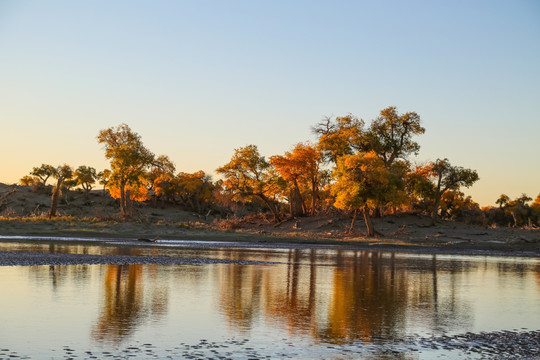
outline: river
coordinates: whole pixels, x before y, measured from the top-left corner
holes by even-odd
[[[56,242],[0,242],[0,251],[13,251],[121,256],[181,257],[188,259],[230,260],[226,263],[88,265],[0,266],[0,358],[15,356],[26,358],[201,358],[227,359],[301,358],[312,359],[394,358],[411,359],[490,357],[490,352],[445,346],[437,338],[463,336],[468,333],[519,333],[537,332],[540,328],[540,260],[536,258],[411,254],[394,252],[328,249],[201,248],[196,245],[179,247],[149,246],[138,247],[109,244],[60,244]]]

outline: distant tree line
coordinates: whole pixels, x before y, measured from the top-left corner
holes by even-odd
[[[353,233],[357,216],[362,215],[369,237],[380,234],[374,227],[372,218],[398,212],[413,211],[429,215],[434,223],[440,218],[451,218],[485,225],[516,226],[538,226],[540,218],[540,194],[530,206],[532,199],[524,195],[512,201],[504,194],[497,201],[498,207],[481,208],[469,197],[465,197],[461,189],[472,186],[480,178],[475,170],[452,165],[448,159],[437,159],[421,165],[411,163],[410,156],[419,153],[420,147],[414,138],[425,132],[419,115],[413,111],[400,115],[394,106],[382,110],[379,116],[368,124],[351,114],[334,118],[328,117],[311,128],[317,139],[316,143],[305,142],[296,144],[290,151],[267,158],[261,155],[256,145],[249,145],[235,149],[229,162],[215,170],[222,178],[214,181],[202,171],[191,173],[177,172],[174,163],[165,155],[156,156],[144,146],[140,136],[125,124],[101,130],[96,139],[104,146],[105,156],[110,162],[110,168],[99,172],[89,166],[80,166],[74,170],[67,165],[55,167],[47,164],[35,168],[20,180],[21,184],[35,188],[46,187],[49,178],[57,179],[52,191],[49,217],[55,216],[56,204],[62,189],[80,188],[87,193],[99,182],[120,205],[120,215],[124,220],[133,217],[133,202],[146,202],[153,206],[167,203],[201,213],[215,213],[224,217],[242,212],[268,212],[275,223],[292,218],[335,212],[351,213],[351,222],[348,231]]]

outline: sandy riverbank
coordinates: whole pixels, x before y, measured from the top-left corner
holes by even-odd
[[[202,242],[196,246],[214,246],[210,241],[218,241],[241,247],[298,247],[303,248],[335,246],[346,248],[392,250],[432,253],[481,254],[488,254],[518,256],[540,256],[540,233],[538,229],[531,230],[507,228],[486,228],[448,221],[443,221],[434,226],[429,226],[429,219],[416,216],[391,216],[376,220],[376,226],[386,236],[375,238],[367,238],[360,233],[348,234],[344,231],[348,219],[331,219],[320,217],[313,217],[291,220],[277,226],[271,223],[250,221],[239,223],[234,230],[218,230],[206,223],[136,222],[101,221],[94,219],[60,218],[53,220],[38,218],[28,218],[0,219],[0,234],[5,238],[0,241],[8,241],[8,237],[21,236],[33,236],[78,237],[98,242],[102,240],[131,240],[129,245],[137,245],[137,239],[156,240],[158,245],[173,240],[197,240]],[[150,242],[139,240],[141,244]]]

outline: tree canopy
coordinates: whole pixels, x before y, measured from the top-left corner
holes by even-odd
[[[130,216],[128,207],[130,199],[130,193],[137,192],[140,196],[141,188],[147,170],[154,160],[154,154],[143,145],[141,138],[138,134],[134,132],[126,124],[122,124],[115,128],[113,127],[99,131],[97,138],[99,143],[104,145],[105,149],[105,157],[110,160],[111,172],[108,184],[109,188],[116,187],[120,202],[121,216],[125,218]],[[111,194],[115,193],[117,191],[112,191]]]

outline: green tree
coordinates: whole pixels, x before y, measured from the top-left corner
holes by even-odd
[[[223,186],[231,190],[237,195],[244,197],[256,197],[262,200],[271,211],[276,222],[280,222],[280,216],[272,198],[276,191],[276,185],[272,178],[270,170],[271,166],[264,157],[260,155],[256,145],[250,145],[233,150],[234,154],[229,162],[215,171],[224,176]]]
[[[64,181],[69,180],[73,176],[73,172],[72,168],[68,165],[64,164],[64,165],[56,167],[54,171],[51,176],[58,181],[53,189],[51,201],[51,207],[49,213],[49,220],[56,215],[58,200]]]
[[[110,160],[111,170],[111,174],[109,182],[109,187],[112,185],[117,187],[120,201],[120,205],[121,217],[125,219],[131,216],[129,209],[130,197],[130,186],[134,189],[139,189],[149,167],[152,163],[154,159],[154,154],[147,149],[143,144],[140,136],[134,132],[126,124],[122,124],[115,128],[113,127],[99,131],[97,138],[99,143],[105,145],[105,157]]]

